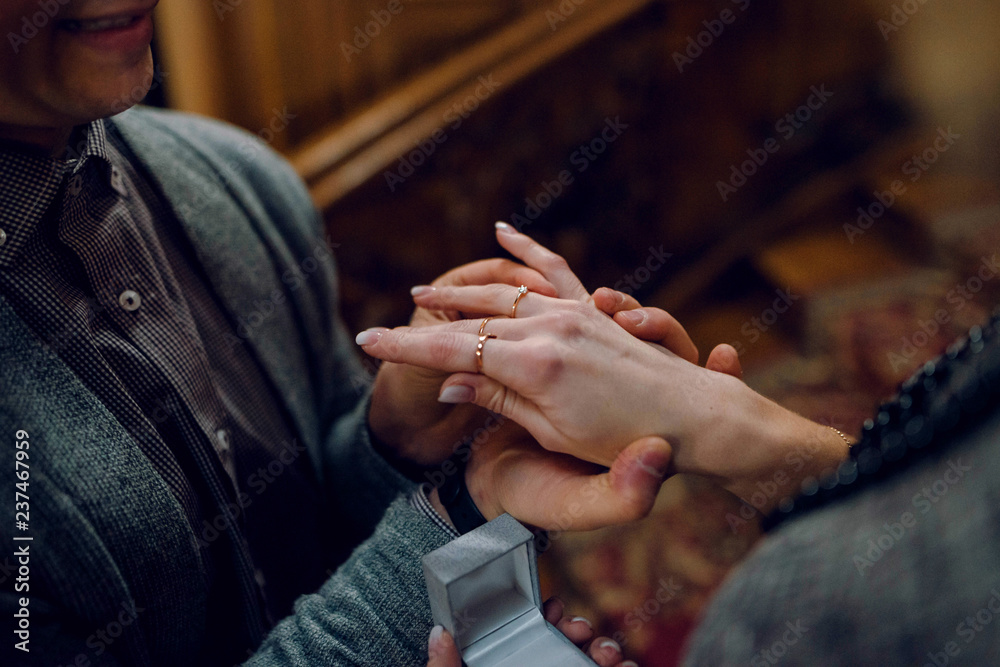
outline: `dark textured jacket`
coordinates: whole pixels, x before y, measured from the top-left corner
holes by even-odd
[[[447,541],[446,535],[399,497],[413,486],[373,451],[365,425],[366,393],[356,389],[364,376],[339,317],[333,262],[319,262],[316,274],[297,281],[295,268],[324,244],[320,222],[300,180],[284,161],[251,136],[220,123],[173,113],[134,109],[111,120],[166,197],[190,239],[212,285],[234,321],[245,321],[265,301],[281,305],[243,330],[279,394],[327,492],[328,503],[351,520],[350,535],[373,535],[318,592],[298,600],[294,615],[280,622],[250,662],[261,665],[349,665],[422,664],[431,623],[419,557]],[[3,664],[193,665],[204,641],[206,601],[197,542],[183,511],[133,439],[104,406],[0,298],[0,437],[6,472],[0,474],[0,609]],[[15,442],[28,442],[30,522],[28,531],[15,530]],[[14,650],[16,626],[24,597],[28,602],[29,653]],[[138,608],[131,592],[138,587],[155,590],[157,603]]]

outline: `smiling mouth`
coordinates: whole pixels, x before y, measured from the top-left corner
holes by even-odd
[[[143,19],[142,15],[136,16],[129,16],[88,20],[82,20],[66,19],[58,22],[59,27],[70,32],[85,33],[90,33],[127,28]]]

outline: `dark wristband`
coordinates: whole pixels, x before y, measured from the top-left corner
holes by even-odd
[[[479,510],[472,498],[468,490],[465,479],[465,464],[456,462],[456,470],[454,474],[448,476],[438,490],[439,499],[447,511],[452,523],[459,533],[463,535],[487,523],[486,519]]]

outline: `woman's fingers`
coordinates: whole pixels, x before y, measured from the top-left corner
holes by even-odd
[[[560,298],[590,302],[590,295],[570,268],[564,258],[541,245],[526,235],[519,233],[512,225],[499,221],[496,225],[498,241],[506,250],[532,268],[538,271],[557,288]]]
[[[555,625],[562,619],[565,608],[564,602],[559,598],[555,596],[543,603],[543,616],[548,623]]]
[[[458,311],[469,313],[479,313],[500,316],[522,318],[554,310],[566,306],[558,300],[533,291],[529,287],[523,294],[519,287],[502,284],[492,284],[481,286],[415,286],[411,291],[415,305],[429,310]],[[514,312],[514,303],[518,304]]]
[[[536,375],[524,366],[529,363],[531,355],[517,347],[523,344],[514,337],[520,334],[502,325],[503,320],[489,323],[485,331],[486,339],[479,335],[480,321],[462,321],[441,325],[422,327],[399,327],[395,329],[371,329],[357,335],[356,342],[369,355],[384,361],[415,366],[446,373],[484,373],[503,382],[526,382]]]
[[[581,647],[593,638],[594,632],[590,623],[587,619],[580,617],[570,617],[566,616],[557,620],[553,625],[572,642],[578,646]]]
[[[466,373],[458,373],[450,377],[442,384],[439,401],[443,403],[454,404],[472,403],[514,421],[526,430],[545,448],[555,451],[561,451],[560,445],[566,445],[564,436],[556,430],[547,417],[540,411],[536,405],[503,384],[485,375]]]
[[[601,667],[615,667],[619,665],[623,656],[623,652],[619,644],[610,638],[604,637],[600,637],[591,644],[587,652],[591,659]]]
[[[428,642],[428,660],[427,667],[462,667],[462,660],[458,649],[450,635],[442,626],[435,626],[431,632]]]
[[[478,261],[458,267],[442,275],[431,284],[435,286],[458,286],[487,285],[496,283],[516,286],[525,285],[534,292],[554,297],[558,296],[555,286],[547,280],[538,271],[507,259],[489,259]]]

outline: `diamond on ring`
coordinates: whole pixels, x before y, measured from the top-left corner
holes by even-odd
[[[524,285],[523,285],[518,288],[518,292],[515,299],[511,312],[511,319],[515,318],[518,306],[520,301],[528,292],[528,288]]]

